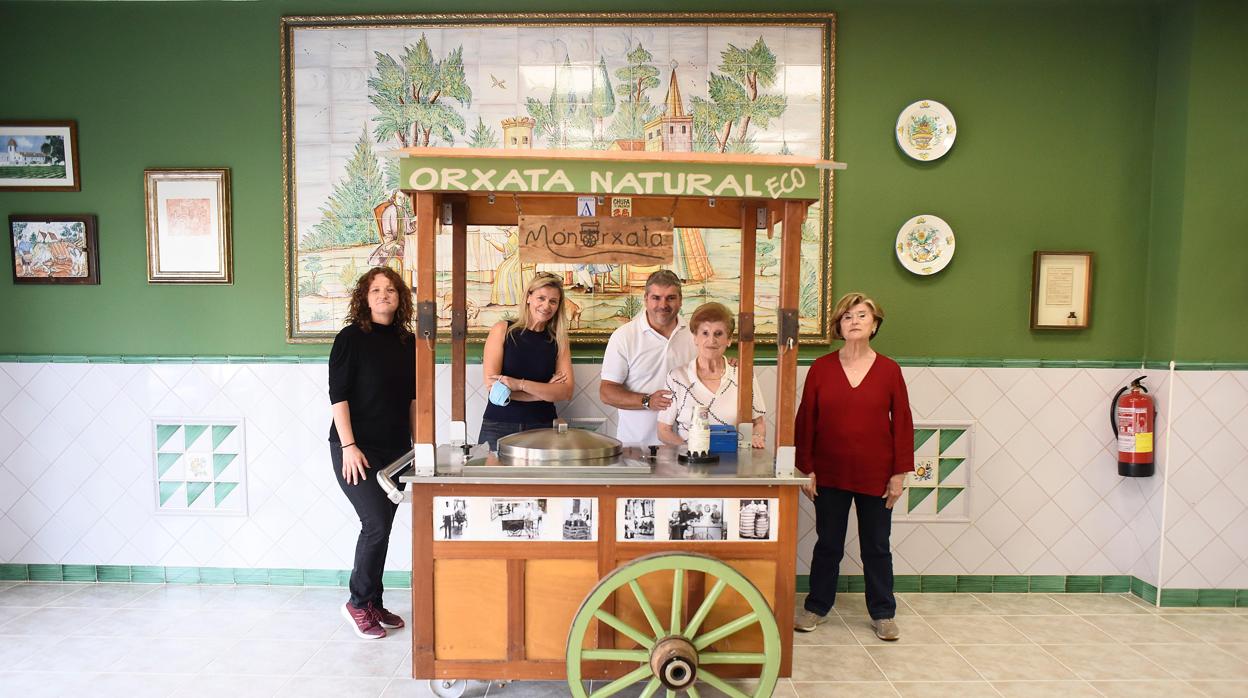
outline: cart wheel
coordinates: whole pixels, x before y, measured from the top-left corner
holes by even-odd
[[[719,559],[704,555],[680,553],[662,553],[642,557],[620,567],[601,580],[585,599],[572,622],[567,643],[567,676],[570,693],[577,698],[606,698],[644,680],[643,698],[649,698],[664,689],[669,698],[681,690],[693,698],[699,698],[697,683],[712,687],[733,698],[748,698],[752,695],[724,681],[705,667],[716,664],[760,665],[760,677],[752,698],[770,697],[777,681],[781,660],[781,645],[778,627],[765,598],[749,580]],[[667,571],[673,572],[672,612],[669,625],[662,624],[637,580],[648,574]],[[750,612],[708,632],[698,631],[726,587],[738,592],[750,606]],[[617,661],[636,664],[635,670],[587,694],[582,683],[582,661]],[[645,631],[634,628],[602,608],[605,601],[627,584],[651,627]],[[684,579],[687,571],[708,573],[717,579],[686,626],[682,628]],[[586,632],[594,618],[640,644],[641,649],[596,649],[583,647]],[[763,652],[721,652],[710,649],[712,644],[754,625],[760,626],[764,642]]]
[[[433,695],[439,698],[460,698],[466,692],[468,684],[467,680],[457,679],[431,679],[429,682],[429,687]]]

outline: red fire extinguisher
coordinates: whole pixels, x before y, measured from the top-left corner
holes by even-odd
[[[1147,376],[1142,376],[1132,381],[1130,385],[1119,390],[1111,404],[1111,424],[1118,441],[1118,471],[1120,476],[1137,477],[1146,477],[1154,475],[1154,425],[1156,414],[1153,400],[1141,382]]]

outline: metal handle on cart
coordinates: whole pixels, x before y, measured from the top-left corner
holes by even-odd
[[[403,491],[399,490],[393,479],[397,475],[412,465],[415,450],[411,450],[388,465],[377,473],[376,480],[385,493],[389,500],[397,504],[403,503],[404,495]]]

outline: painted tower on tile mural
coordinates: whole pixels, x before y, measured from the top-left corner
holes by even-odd
[[[669,78],[669,85],[663,113],[645,125],[645,151],[691,152],[693,148],[693,117],[684,109],[676,72],[673,68]],[[685,283],[704,282],[714,277],[714,269],[708,257],[701,229],[693,228],[675,228],[674,233],[674,259],[670,269]],[[630,285],[644,285],[644,276],[654,269],[650,267],[631,267]]]
[[[520,116],[502,120],[501,124],[503,131],[503,149],[532,149],[533,132],[536,121],[530,117]]]
[[[674,68],[670,75],[664,112],[645,125],[646,142],[644,147],[648,151],[689,152],[693,150],[693,117],[684,110],[676,73]]]

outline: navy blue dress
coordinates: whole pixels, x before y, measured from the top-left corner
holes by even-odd
[[[505,333],[501,374],[512,378],[544,383],[549,381],[556,372],[558,355],[558,344],[544,330],[536,332],[524,328],[518,332]],[[513,401],[504,406],[487,403],[478,442],[490,444],[492,450],[496,448],[497,439],[505,435],[534,428],[549,428],[556,417],[555,405],[548,401]]]

